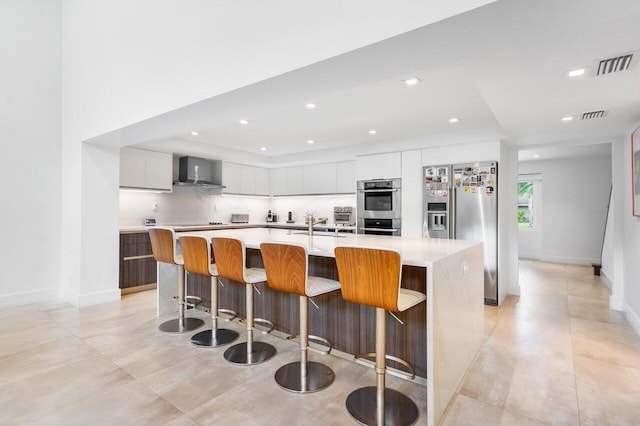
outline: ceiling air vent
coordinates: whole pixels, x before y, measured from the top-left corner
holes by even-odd
[[[598,65],[597,70],[596,76],[598,76],[624,71],[628,69],[630,65],[634,55],[632,54],[626,54],[615,57],[600,60]]]
[[[603,118],[607,115],[607,110],[600,110],[598,111],[594,111],[582,113],[580,117],[580,120],[590,120]]]

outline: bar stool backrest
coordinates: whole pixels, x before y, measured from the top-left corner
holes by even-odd
[[[212,237],[211,242],[218,272],[220,277],[230,279],[239,282],[248,282],[245,275],[246,255],[243,241],[239,239],[220,237]]]
[[[355,303],[367,305],[393,311],[398,311],[398,299],[401,276],[401,257],[397,251],[370,248],[341,246],[335,248],[335,255],[343,299]]]
[[[176,240],[174,231],[170,228],[155,227],[148,230],[151,242],[153,255],[156,261],[172,264],[177,264],[176,257]]]
[[[211,255],[211,249],[208,238],[202,236],[182,236],[179,241],[182,249],[182,253],[184,261],[184,267],[188,272],[206,276],[210,276]]]
[[[288,244],[272,243],[262,243],[260,246],[261,252],[267,278],[267,282],[270,287],[280,291],[295,294],[302,296],[306,296],[307,275],[307,254],[306,249],[302,246]]]

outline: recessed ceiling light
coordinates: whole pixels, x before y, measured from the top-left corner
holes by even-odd
[[[419,78],[415,77],[404,80],[403,80],[406,85],[411,86],[418,84],[418,83],[422,81]]]
[[[316,108],[317,105],[313,103],[309,103],[305,105],[307,109],[312,109]]]
[[[268,149],[265,147],[261,147],[260,149],[261,151],[265,151]]]
[[[568,75],[570,77],[575,77],[580,76],[584,74],[586,70],[583,68],[579,69],[576,69],[569,72]]]
[[[369,134],[373,135],[377,133],[378,132],[374,129],[370,129],[372,130],[369,130]]]
[[[246,125],[250,123],[250,121],[246,119],[243,119],[239,120],[239,123],[243,125]]]
[[[538,158],[541,156],[539,154],[535,154],[534,153],[533,158]]]
[[[196,131],[192,131],[191,134],[191,135],[196,136],[200,135],[198,134],[200,133]]]
[[[567,121],[571,121],[573,120],[573,116],[565,116],[564,118],[563,116],[561,120],[567,122]]]
[[[312,144],[316,141],[310,139],[308,140],[307,141],[308,144]]]
[[[449,122],[452,123],[458,123],[460,121],[459,118],[453,117],[449,119]]]

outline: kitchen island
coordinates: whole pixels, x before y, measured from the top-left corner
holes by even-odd
[[[182,232],[177,235],[197,235],[242,238],[247,248],[247,266],[262,267],[259,245],[264,242],[282,242],[305,245],[309,254],[309,274],[338,280],[333,249],[338,246],[355,246],[385,248],[399,251],[403,259],[402,286],[427,294],[427,302],[400,314],[403,325],[390,316],[387,317],[387,349],[389,354],[405,359],[412,365],[427,387],[427,401],[415,401],[427,405],[428,424],[436,424],[461,382],[482,341],[484,328],[483,245],[469,241],[361,235],[340,236],[316,235],[310,237],[304,231],[259,228]],[[375,331],[374,308],[350,303],[342,300],[339,291],[314,299],[321,309],[310,308],[309,333],[327,338],[338,351],[352,355],[374,351]],[[258,288],[262,294],[255,298],[255,315],[273,321],[276,329],[288,334],[297,334],[298,312],[296,296],[273,291],[265,284]],[[161,263],[158,281],[159,315],[176,306],[172,298],[177,292],[176,268]],[[236,310],[240,315],[244,315],[244,286],[225,281],[225,286],[220,289],[219,306]],[[208,280],[192,275],[189,280],[190,292],[201,296],[206,305],[210,299]]]

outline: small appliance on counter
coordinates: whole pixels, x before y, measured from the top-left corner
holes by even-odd
[[[288,218],[286,222],[292,224],[290,223],[294,223],[294,220],[292,218],[292,213],[290,210],[288,213]]]
[[[355,225],[355,219],[353,209],[353,207],[349,206],[344,206],[342,207],[338,206],[334,206],[333,219],[334,224],[338,225],[338,224],[342,225],[351,226]]]
[[[156,226],[157,222],[156,223],[156,218],[144,218],[144,226]]]
[[[231,223],[248,223],[249,221],[249,214],[232,214],[231,219]]]
[[[266,217],[266,222],[269,223],[277,222],[278,221],[278,217],[277,213],[272,213],[271,210],[269,210]]]

